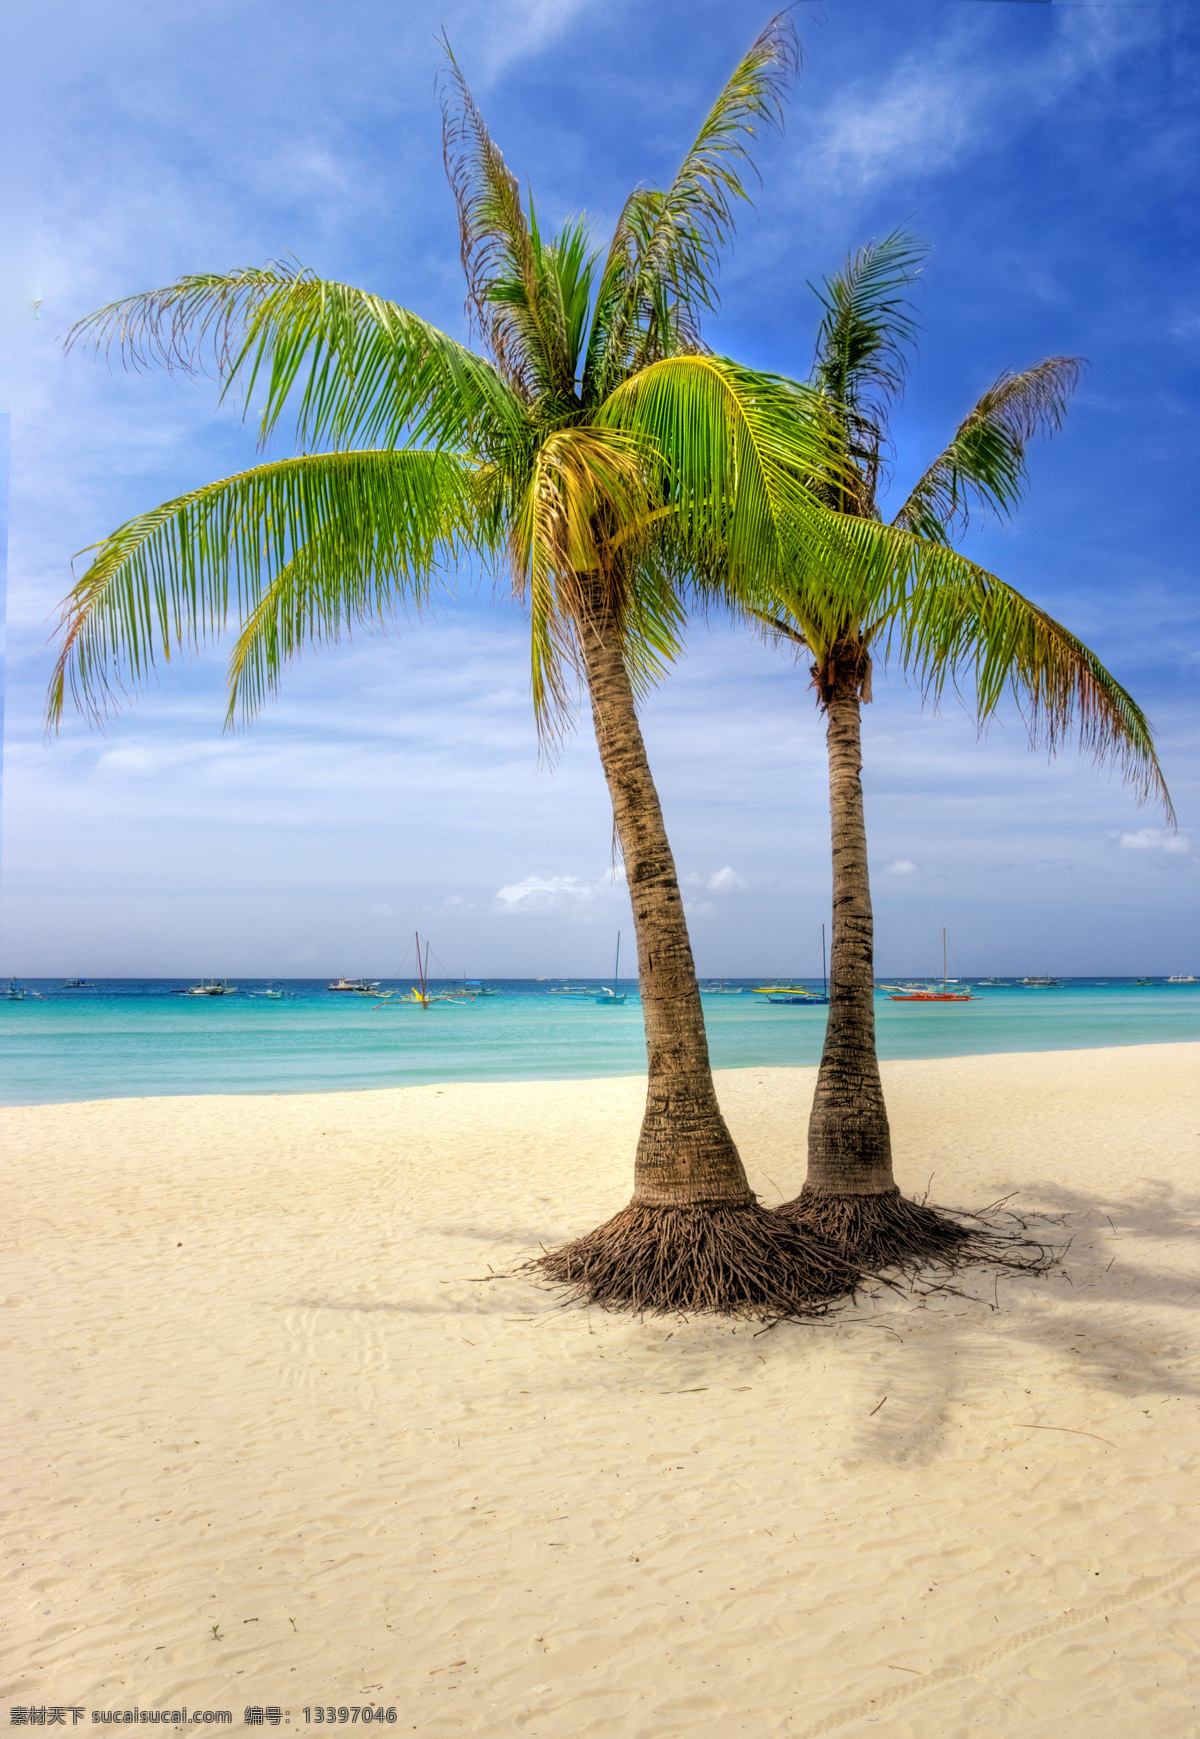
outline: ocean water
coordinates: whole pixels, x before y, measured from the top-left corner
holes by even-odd
[[[0,1102],[8,1105],[181,1094],[335,1091],[439,1082],[571,1078],[640,1073],[645,1066],[641,1009],[631,980],[625,1005],[599,1008],[593,998],[554,995],[543,981],[493,981],[496,995],[424,1008],[327,991],[324,981],[285,981],[286,1000],[265,999],[265,982],[242,981],[236,994],[211,999],[180,996],[186,982],[120,980],[63,990],[57,982],[25,981],[25,1000],[0,1000]],[[1057,989],[981,988],[969,1004],[900,1004],[876,998],[878,1051],[886,1059],[1083,1048],[1200,1039],[1200,986],[1075,979]],[[826,1009],[780,1005],[748,992],[704,996],[712,1063],[718,1068],[814,1064],[820,1059]]]

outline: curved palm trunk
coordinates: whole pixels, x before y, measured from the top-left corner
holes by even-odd
[[[589,1301],[644,1310],[711,1310],[778,1315],[811,1315],[854,1288],[858,1272],[850,1261],[758,1205],[717,1102],[695,969],[676,871],[643,740],[617,625],[599,612],[579,623],[579,640],[598,746],[613,805],[615,827],[624,858],[634,920],[648,1062],[647,1102],[636,1152],[633,1200],[605,1225],[533,1264]]]
[[[648,1063],[648,1092],[635,1163],[634,1202],[655,1207],[714,1203],[747,1206],[754,1200],[739,1156],[716,1099],[699,990],[675,865],[636,712],[632,689],[616,636],[597,622],[580,637],[598,750],[612,801],[615,826],[624,861],[634,920]]]
[[[862,784],[861,695],[869,680],[869,661],[859,646],[836,648],[825,669],[813,671],[826,713],[831,815],[833,923],[827,1029],[809,1122],[807,1178],[799,1196],[779,1207],[778,1214],[831,1242],[865,1266],[910,1265],[979,1253],[980,1233],[900,1195],[893,1176],[890,1130],[877,1059],[875,1038],[873,924]]]

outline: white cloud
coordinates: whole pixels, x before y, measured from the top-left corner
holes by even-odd
[[[899,858],[885,866],[885,873],[893,875],[904,876],[914,874],[918,868],[917,864],[911,860]]]
[[[708,891],[722,893],[746,890],[749,885],[745,878],[729,866],[725,866],[710,877],[706,884]]]
[[[591,884],[572,876],[546,878],[529,875],[523,881],[497,889],[495,897],[507,910],[543,910],[560,906],[565,902],[588,903],[595,899],[595,891]]]
[[[384,903],[375,903],[370,906],[369,911],[372,916],[381,917],[391,917],[395,915],[391,905]]]
[[[1143,851],[1160,851],[1165,853],[1183,855],[1191,853],[1192,845],[1189,837],[1185,834],[1174,833],[1166,829],[1143,828],[1136,831],[1121,833],[1118,840],[1119,849]]]

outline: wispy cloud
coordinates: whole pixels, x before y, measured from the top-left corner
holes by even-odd
[[[721,893],[728,893],[747,890],[749,886],[748,880],[730,866],[725,866],[709,877],[706,886],[710,892]]]
[[[1118,837],[1118,847],[1123,850],[1143,852],[1155,852],[1173,855],[1190,855],[1192,851],[1192,842],[1187,834],[1146,827],[1135,831],[1123,832]]]
[[[919,866],[912,860],[905,858],[898,858],[885,865],[884,873],[896,876],[907,876],[915,874]]]

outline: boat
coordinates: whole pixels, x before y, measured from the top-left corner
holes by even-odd
[[[294,993],[283,989],[279,981],[270,981],[266,989],[258,992],[251,992],[250,994],[261,998],[273,1000],[280,1000],[294,997]]]
[[[179,993],[184,996],[207,997],[223,996],[235,993],[238,989],[237,985],[230,986],[227,980],[203,979]]]
[[[551,985],[546,994],[557,995],[592,996],[596,993],[591,986],[566,980],[561,983]]]
[[[1169,984],[1194,984],[1199,981],[1195,975],[1171,975],[1165,980]]]
[[[27,995],[26,989],[16,981],[14,976],[10,981],[5,993],[5,999],[10,1000],[24,1000]]]
[[[1002,981],[994,977],[984,979],[976,981],[976,988],[995,988],[1008,987],[1008,981]]]
[[[1151,978],[1140,977],[1135,980],[1135,987],[1150,987],[1154,982]]]
[[[62,983],[58,988],[64,990],[92,987],[88,981],[81,978],[73,978]]]
[[[739,986],[730,986],[724,981],[711,981],[700,986],[701,995],[743,995],[743,989]]]
[[[378,981],[368,981],[363,977],[348,979],[343,975],[336,980],[327,984],[327,991],[360,994],[371,994],[378,990]]]
[[[889,999],[898,1002],[968,1002],[973,999],[971,990],[950,990],[950,983],[958,984],[958,980],[950,980],[947,976],[947,946],[946,931],[944,925],[942,929],[943,951],[943,979],[919,989],[906,989],[889,992]]]
[[[1047,976],[1027,976],[1019,980],[1022,986],[1030,988],[1061,988],[1060,981],[1053,977]]]
[[[617,989],[618,979],[620,947],[620,931],[617,937],[613,985],[611,989],[604,987],[600,994],[594,996],[595,1003],[604,1006],[615,1006],[623,1004],[626,1000],[626,993],[619,993]]]
[[[825,927],[822,923],[821,930],[822,983],[822,992],[818,994],[804,986],[780,987],[780,993],[776,995],[767,990],[768,1001],[776,1005],[807,1006],[823,1006],[829,1003],[825,948]]]

